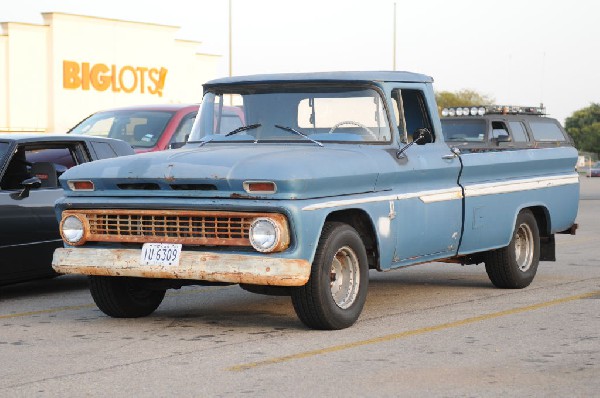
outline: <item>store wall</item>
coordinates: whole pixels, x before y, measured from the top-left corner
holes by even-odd
[[[202,84],[215,77],[220,56],[196,53],[200,42],[179,40],[175,38],[179,27],[57,13],[44,13],[44,25],[3,23],[4,36],[0,36],[0,55],[6,53],[5,63],[0,60],[0,81],[0,106],[0,130],[40,130],[52,132],[65,131],[89,114],[102,109],[121,106],[143,104],[200,102],[202,93]]]

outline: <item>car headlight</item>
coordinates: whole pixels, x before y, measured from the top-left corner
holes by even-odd
[[[272,220],[268,218],[256,218],[250,226],[249,234],[250,242],[255,249],[260,252],[271,252],[278,246],[281,238],[281,232],[279,226]]]
[[[79,217],[72,215],[70,215],[62,220],[61,225],[60,231],[62,236],[66,243],[73,245],[79,244],[83,243],[82,239],[84,235],[85,229],[83,221]]]

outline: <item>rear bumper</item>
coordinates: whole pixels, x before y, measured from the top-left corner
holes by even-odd
[[[300,259],[289,259],[266,256],[260,256],[212,253],[206,252],[182,251],[179,266],[154,266],[140,265],[141,250],[133,249],[117,249],[67,248],[59,248],[54,253],[52,266],[55,271],[62,274],[78,274],[104,276],[123,276],[149,278],[186,279],[206,281],[281,286],[301,286],[306,284],[310,275],[311,265],[308,261]]]

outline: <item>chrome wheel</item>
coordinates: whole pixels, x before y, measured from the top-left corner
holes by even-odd
[[[337,251],[333,258],[330,273],[330,284],[331,294],[336,305],[343,309],[349,308],[354,302],[358,294],[360,282],[360,267],[358,258],[354,251],[349,246],[344,246]]]
[[[515,257],[519,270],[523,272],[528,271],[532,264],[534,252],[534,245],[533,232],[527,223],[521,223],[516,232],[514,248],[515,248]]]
[[[519,289],[528,286],[534,279],[539,263],[541,246],[540,241],[540,233],[537,220],[532,211],[528,209],[524,209],[517,216],[514,229],[511,240],[508,246],[501,248],[489,251],[485,255],[485,263],[486,271],[491,281],[496,287],[510,289]]]
[[[327,330],[338,330],[351,326],[358,318],[363,308],[366,299],[369,281],[368,274],[369,265],[365,246],[358,232],[352,227],[344,223],[332,221],[324,225],[312,266],[310,278],[305,285],[292,289],[292,302],[297,315],[306,326],[316,329]]]

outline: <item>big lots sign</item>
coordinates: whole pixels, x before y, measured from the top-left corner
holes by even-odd
[[[166,77],[168,70],[163,67],[157,68],[127,66],[108,65],[100,63],[92,64],[85,62],[80,63],[75,61],[63,60],[63,87],[66,89],[75,89],[105,91],[110,89],[114,92],[134,93],[132,92],[147,93],[162,97]]]

